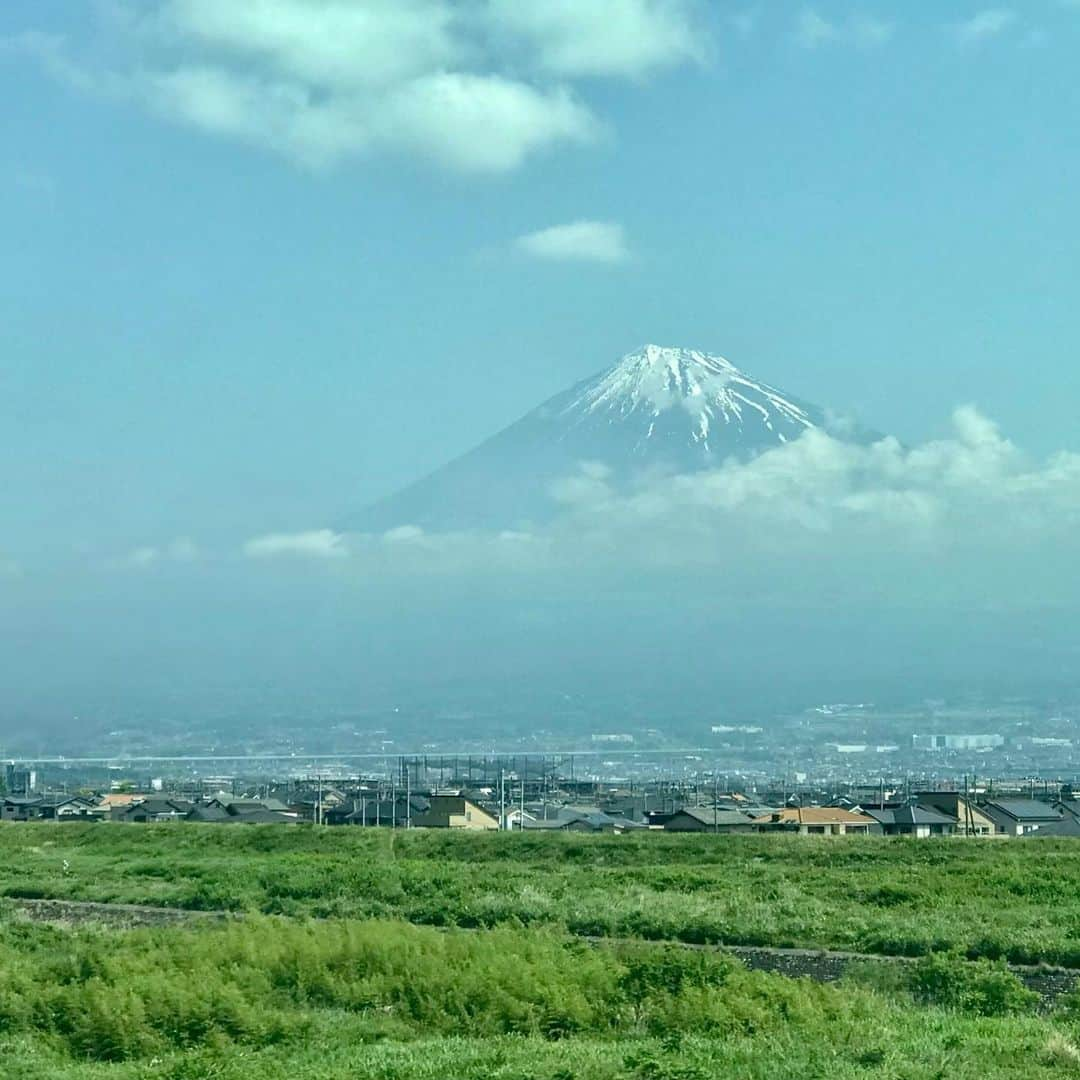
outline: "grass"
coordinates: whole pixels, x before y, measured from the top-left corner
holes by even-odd
[[[513,929],[450,934],[399,922],[308,921],[255,917],[233,923],[119,932],[0,923],[0,1050],[7,1075],[35,1075],[57,1080],[249,1080],[312,1080],[335,1074],[393,1080],[454,1077],[458,1080],[703,1080],[720,1075],[762,1080],[784,1077],[985,1079],[1080,1075],[1072,1002],[1054,1016],[1037,1016],[1013,979],[1013,998],[998,996],[990,1016],[971,1011],[972,994],[1013,978],[996,967],[961,977],[953,964],[935,960],[906,988],[895,986],[887,996],[861,984],[823,985],[747,971],[726,956],[653,944],[590,946],[552,931]]]
[[[5,1074],[68,1080],[312,1080],[334,1075],[401,1080],[703,1080],[708,1077],[903,1080],[1080,1077],[1080,998],[1070,996],[1045,1015],[1002,960],[1080,964],[1080,846],[1064,841],[986,843],[730,836],[461,835],[440,832],[263,827],[13,824],[0,827],[0,894],[243,911],[247,918],[130,930],[34,925],[0,913],[0,1054]],[[747,970],[725,954],[672,947],[664,940],[836,948],[922,957],[912,965],[859,964],[838,984],[823,985]]]
[[[839,949],[886,955],[922,956],[939,951],[957,951],[969,957],[1080,967],[1080,844],[1067,840],[984,842],[766,836],[609,836],[492,834],[476,835],[349,828],[10,824],[0,829],[0,895],[155,904],[181,908],[356,919],[387,918],[442,927],[536,926],[601,937]]]

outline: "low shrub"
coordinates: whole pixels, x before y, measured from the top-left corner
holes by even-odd
[[[909,976],[909,988],[918,1001],[960,1011],[986,1016],[1002,1016],[1032,1010],[1039,1001],[1039,995],[1029,989],[1003,963],[986,960],[968,961],[958,952],[930,954],[912,964]]]

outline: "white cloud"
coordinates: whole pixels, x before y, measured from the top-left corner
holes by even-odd
[[[95,93],[104,92],[106,79],[100,78],[70,58],[66,40],[60,36],[31,30],[0,38],[0,54],[28,57],[37,63],[53,79],[76,90]]]
[[[953,29],[958,39],[965,44],[974,44],[987,39],[998,36],[1012,27],[1017,21],[1017,14],[1010,9],[1000,8],[993,8],[980,11],[968,19],[956,24]]]
[[[857,16],[852,19],[848,27],[849,38],[856,44],[865,47],[872,47],[885,44],[892,38],[895,32],[895,23],[870,16]]]
[[[133,550],[128,555],[125,561],[130,567],[139,568],[144,568],[153,564],[159,560],[161,553],[156,547],[145,546]]]
[[[168,558],[177,562],[195,562],[201,557],[201,553],[196,543],[188,537],[180,537],[171,542],[167,547],[165,552]]]
[[[122,557],[110,560],[106,565],[110,570],[145,570],[163,563],[192,563],[201,559],[201,553],[194,541],[187,537],[180,537],[162,546],[146,545],[134,548]]]
[[[796,22],[795,39],[801,47],[812,50],[823,46],[835,44],[846,44],[864,48],[870,48],[883,45],[891,39],[895,31],[895,24],[869,15],[855,15],[843,22],[834,22],[827,19],[814,9],[808,8],[801,12]]]
[[[496,574],[555,575],[561,582],[576,575],[593,584],[605,576],[637,583],[662,582],[664,572],[695,573],[718,604],[729,594],[754,602],[759,595],[780,603],[830,603],[840,595],[863,603],[871,587],[875,597],[897,605],[948,604],[962,594],[964,601],[1019,608],[1080,603],[1080,583],[1071,572],[1080,517],[1080,453],[1060,452],[1041,462],[1032,461],[974,407],[957,409],[949,437],[908,447],[891,438],[864,447],[816,430],[748,461],[730,460],[717,468],[693,474],[644,477],[627,484],[598,463],[587,464],[551,485],[555,518],[524,532],[435,532],[408,527],[388,534],[350,536],[346,571],[359,582],[475,574],[489,580]]]
[[[494,0],[246,0],[243,4],[211,0],[114,0],[113,17],[100,22],[111,55],[125,58],[108,64],[80,57],[79,43],[33,32],[8,40],[6,48],[34,58],[50,75],[79,90],[140,104],[164,117],[206,133],[260,146],[316,168],[375,153],[402,153],[426,159],[442,167],[463,172],[498,173],[515,169],[534,156],[555,147],[596,143],[605,127],[578,95],[572,80],[587,76],[633,77],[700,57],[705,37],[684,0],[552,0],[538,5]]]
[[[519,237],[516,242],[518,249],[533,257],[556,261],[582,261],[608,263],[625,262],[630,256],[626,243],[623,226],[619,223],[582,220],[549,227]]]
[[[383,535],[383,539],[389,543],[409,543],[422,541],[424,537],[424,530],[416,526],[410,525],[403,525],[386,531]]]
[[[517,35],[533,44],[537,66],[560,76],[620,76],[639,77],[653,70],[703,58],[704,34],[694,18],[692,6],[682,0],[544,0],[538,3],[524,0],[491,0],[489,8],[495,29]]]
[[[543,92],[523,83],[493,75],[437,72],[390,89],[376,101],[360,95],[321,95],[299,82],[274,82],[216,67],[186,67],[141,78],[147,100],[158,112],[212,134],[235,137],[290,156],[313,168],[331,166],[346,158],[375,151],[412,153],[461,172],[499,173],[517,168],[530,156],[558,143],[588,144],[598,138],[603,126],[566,88]]]
[[[526,84],[497,76],[460,73],[435,73],[409,83],[387,100],[372,129],[377,142],[393,149],[411,150],[461,171],[502,172],[512,170],[533,154],[558,143],[589,143],[598,138],[602,125],[565,87],[543,92]]]
[[[801,12],[797,21],[796,36],[798,42],[803,48],[813,49],[825,44],[836,40],[839,36],[839,31],[835,24],[827,20],[816,11],[812,9],[806,9]]]
[[[344,557],[349,553],[341,535],[328,529],[301,532],[269,534],[251,539],[244,544],[243,551],[246,557],[258,559],[288,556],[322,559]]]
[[[426,73],[457,65],[467,58],[465,44],[454,34],[452,5],[438,0],[328,0],[245,0],[241,3],[224,3],[220,0],[172,0],[160,10],[159,27],[181,39],[190,39],[223,53],[263,59],[285,75],[323,87],[390,86]]]

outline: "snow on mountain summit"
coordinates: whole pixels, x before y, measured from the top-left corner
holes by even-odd
[[[745,459],[798,438],[806,429],[825,425],[824,411],[749,376],[721,356],[691,349],[648,345],[628,354],[607,369],[554,396],[505,429],[414,484],[374,504],[345,522],[343,527],[376,532],[408,524],[433,531],[481,528],[513,528],[542,522],[561,511],[554,492],[559,481],[580,473],[583,465],[603,464],[610,484],[631,484],[644,471],[689,473],[719,465],[730,457]],[[851,432],[857,442],[869,438],[866,432]]]
[[[593,380],[571,404],[566,413],[603,414],[624,419],[636,414],[649,417],[650,423],[645,438],[652,438],[658,428],[656,422],[668,410],[677,409],[689,416],[688,439],[708,451],[717,425],[728,425],[740,429],[757,423],[782,442],[815,424],[806,409],[774,389],[747,376],[725,358],[695,350],[648,345],[623,357],[616,365]]]

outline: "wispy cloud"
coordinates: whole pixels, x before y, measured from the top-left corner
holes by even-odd
[[[799,15],[796,26],[796,40],[804,48],[813,49],[837,39],[839,32],[835,24],[831,22],[812,9],[805,9]]]
[[[854,15],[842,21],[831,21],[812,8],[806,8],[797,17],[795,31],[795,41],[803,48],[811,50],[834,44],[843,44],[866,48],[883,45],[891,39],[896,29],[893,22],[866,15]]]
[[[329,529],[322,529],[293,533],[278,533],[265,535],[251,539],[244,544],[243,553],[247,558],[260,559],[283,557],[296,557],[320,559],[345,557],[348,553],[343,536]]]
[[[745,39],[751,37],[757,29],[759,17],[759,11],[755,8],[748,8],[742,11],[733,12],[727,16],[728,24],[738,36]]]
[[[509,32],[531,47],[535,62],[548,72],[565,77],[592,76],[622,76],[636,78],[660,68],[671,67],[687,61],[701,61],[705,51],[706,35],[695,19],[692,6],[684,0],[546,0],[542,3],[531,3],[520,0],[491,0],[488,9],[494,29]]]
[[[627,261],[630,257],[623,227],[620,223],[589,220],[551,226],[519,237],[516,242],[517,249],[532,257],[554,261],[595,262],[613,264]]]
[[[867,16],[857,16],[852,19],[848,26],[848,35],[855,44],[866,47],[872,47],[886,44],[894,35],[896,27],[894,22]]]
[[[16,187],[32,195],[50,199],[56,195],[57,187],[55,180],[51,175],[37,170],[24,167],[16,167],[11,174],[12,181]]]
[[[120,558],[108,561],[108,568],[114,570],[145,570],[164,563],[193,563],[201,558],[202,553],[193,540],[187,537],[179,537],[164,545],[143,545],[133,549]]]
[[[957,39],[963,44],[975,44],[985,40],[999,36],[1014,26],[1018,20],[1016,13],[1012,9],[1000,8],[993,8],[980,11],[969,18],[954,25],[953,31]]]
[[[708,34],[693,19],[694,6],[682,0],[554,0],[538,5],[509,0],[460,3],[437,0],[255,0],[228,4],[217,0],[150,0],[138,6],[117,0],[111,9],[123,16],[101,21],[102,34],[110,36],[111,54],[127,58],[106,66],[88,57],[78,41],[32,32],[9,38],[4,47],[35,60],[51,76],[78,90],[136,103],[161,116],[206,133],[263,147],[316,169],[378,153],[408,154],[460,172],[499,173],[516,169],[532,157],[555,147],[595,143],[606,127],[581,96],[575,81],[587,77],[639,79],[657,70],[701,59]]]

